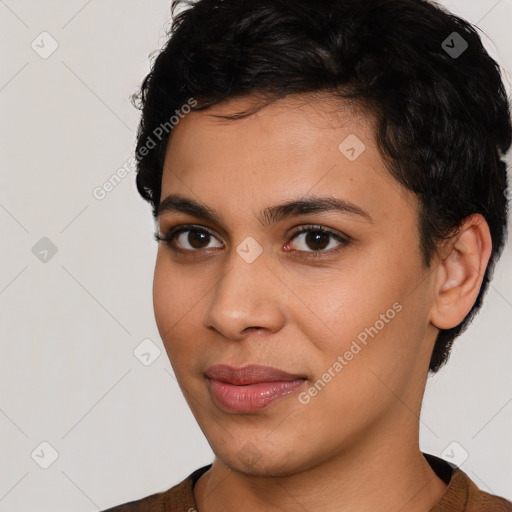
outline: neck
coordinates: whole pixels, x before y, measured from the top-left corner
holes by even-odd
[[[386,425],[379,421],[377,434],[366,435],[364,440],[301,472],[279,477],[252,475],[237,471],[216,458],[211,468],[199,480],[193,489],[198,509],[202,512],[239,512],[241,503],[245,512],[308,510],[323,512],[339,511],[346,512],[359,512],[369,510],[406,510],[410,512],[428,512],[445,491],[446,485],[435,473],[419,450],[417,418],[412,417],[404,430],[404,418],[401,418],[401,429],[395,424]],[[403,415],[413,416],[408,409]]]

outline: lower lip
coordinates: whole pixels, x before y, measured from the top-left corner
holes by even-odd
[[[304,385],[306,379],[301,379],[290,381],[285,381],[265,382],[248,385],[235,385],[221,381],[209,379],[209,389],[214,401],[218,406],[227,411],[240,413],[257,411],[266,407],[287,395],[294,392],[298,388]]]

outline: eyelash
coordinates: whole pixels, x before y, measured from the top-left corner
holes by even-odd
[[[309,257],[317,258],[327,256],[331,256],[344,248],[351,242],[351,238],[346,235],[342,236],[319,225],[308,225],[302,227],[291,235],[290,242],[301,234],[311,232],[319,232],[335,239],[341,244],[337,247],[327,251],[323,250],[315,251],[295,251],[293,252],[305,253]],[[187,254],[200,253],[201,249],[192,250],[176,248],[173,244],[175,238],[181,233],[189,231],[193,231],[205,233],[215,238],[215,234],[205,227],[194,225],[180,225],[169,229],[162,234],[155,233],[154,237],[157,242],[163,242],[178,254]]]

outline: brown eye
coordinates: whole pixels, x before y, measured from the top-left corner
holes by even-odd
[[[329,242],[330,235],[320,231],[311,231],[306,234],[305,241],[306,245],[314,250],[320,250],[324,249],[328,246]]]
[[[174,228],[163,235],[156,235],[157,241],[162,241],[171,246],[177,246],[179,250],[194,252],[203,249],[215,247],[222,247],[222,244],[212,246],[210,245],[211,241],[215,239],[214,235],[204,228],[196,228],[192,227],[186,228],[183,227],[179,229]]]
[[[302,229],[293,236],[292,240],[297,238],[299,242],[294,242],[297,251],[308,252],[329,252],[334,251],[341,246],[344,246],[348,244],[348,240],[340,235],[336,233],[327,230],[321,227],[307,227]]]
[[[193,250],[191,251],[215,247],[222,247],[222,244],[210,246],[209,245],[214,238],[212,234],[202,229],[189,229],[176,233],[176,237],[174,237],[176,245],[181,249],[186,250]]]
[[[200,249],[205,248],[204,244],[208,242],[211,236],[207,233],[203,231],[195,230],[191,230],[182,233],[178,238],[178,240],[188,233],[188,235],[184,237],[184,241],[189,244],[192,248],[196,249]]]

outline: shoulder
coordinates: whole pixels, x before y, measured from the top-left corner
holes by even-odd
[[[210,469],[211,463],[196,470],[183,480],[171,488],[163,492],[157,493],[135,501],[133,501],[104,510],[103,512],[170,512],[174,511],[187,512],[192,512],[195,508],[195,502],[193,492],[193,488],[196,482],[203,473]]]
[[[454,470],[454,482],[460,482],[459,486],[461,489],[466,488],[467,490],[467,501],[465,511],[470,512],[512,512],[512,503],[504,498],[493,494],[488,493],[479,489],[475,483],[470,479],[468,475],[458,468]]]
[[[464,471],[442,459],[429,454],[424,454],[426,459],[437,474],[441,478],[448,484],[446,490],[439,500],[429,512],[512,512],[512,503],[504,498],[480,490]]]

